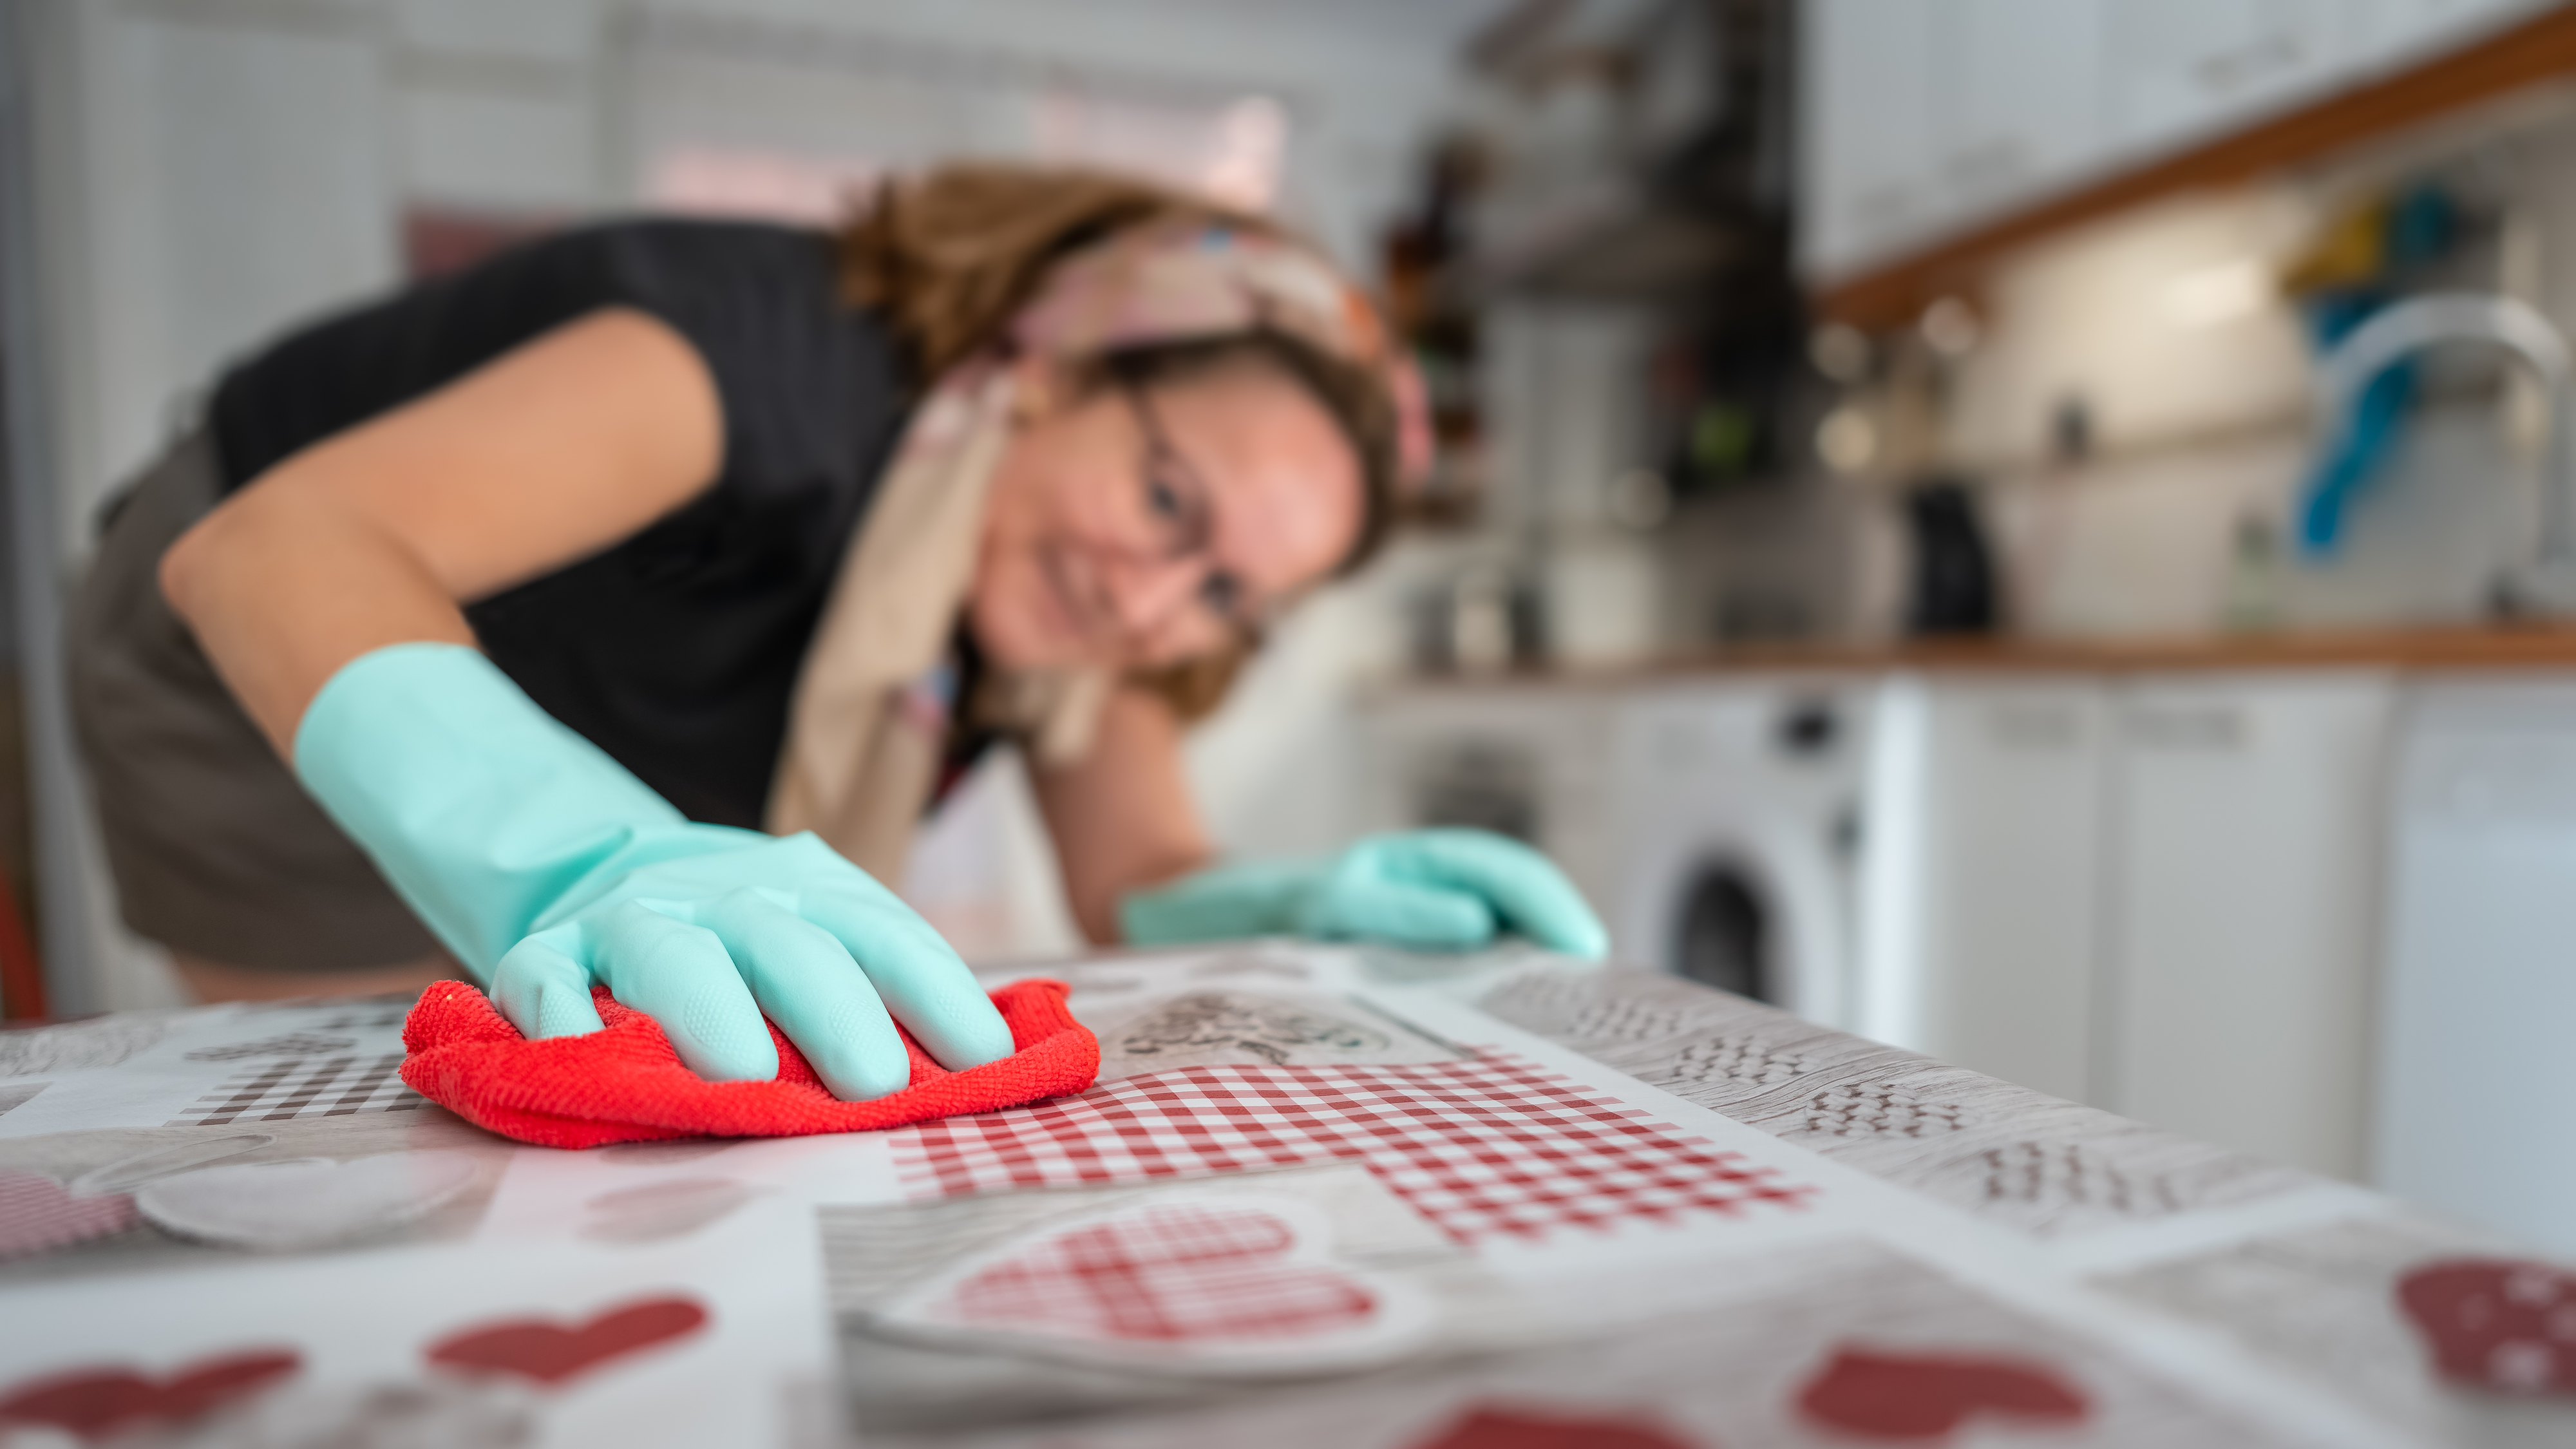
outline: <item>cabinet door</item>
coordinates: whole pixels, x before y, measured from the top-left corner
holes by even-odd
[[[2576,888],[2576,682],[2557,680],[2448,680],[2417,686],[2400,731],[2396,777],[2373,1185],[2428,1209],[2510,1235],[2562,1256],[2576,1255],[2576,1154],[2566,1147],[2576,1115],[2576,1074],[2568,1070],[2569,1025],[2576,1022]]]
[[[2386,733],[2393,689],[2383,675],[2141,680],[2120,700],[2112,792],[2104,1105],[2165,1128],[2346,1178],[2363,1170]]]
[[[2103,128],[2104,0],[1947,0],[1943,11],[1945,69],[1941,79],[1942,139],[1941,177],[1963,211],[1997,210],[2076,175],[2098,159]]]
[[[1919,0],[1813,0],[1802,8],[1802,156],[1799,252],[1804,269],[1817,276],[1848,272],[1927,234],[1945,218],[1937,173],[1936,41],[1941,7]]]
[[[2103,785],[2103,690],[2094,681],[1946,679],[1897,678],[1885,687],[1874,728],[1863,861],[1862,964],[1855,1018],[1861,1033],[2071,1100],[2088,1096]]]
[[[2300,101],[2343,78],[2351,63],[2348,15],[2339,0],[2113,0],[2110,81],[2113,144],[2123,150],[2162,150]]]
[[[2394,69],[2473,41],[2481,35],[2548,6],[2549,0],[2359,0],[2354,48],[2359,62],[2376,68]]]

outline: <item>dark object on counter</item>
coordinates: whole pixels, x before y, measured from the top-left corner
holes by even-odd
[[[1905,505],[1913,568],[1906,624],[1910,635],[1992,634],[1998,628],[1999,612],[1993,552],[1969,486],[1956,480],[1936,480],[1917,486],[1907,494]]]

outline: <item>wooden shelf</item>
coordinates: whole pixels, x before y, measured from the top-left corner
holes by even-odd
[[[2454,52],[2339,93],[2296,110],[2005,216],[1879,269],[1821,285],[1814,299],[1819,317],[1878,332],[1911,324],[1934,299],[1971,287],[1981,272],[2002,254],[2042,236],[2164,196],[2237,183],[2327,155],[2543,83],[2576,78],[2576,7],[2557,7]]]

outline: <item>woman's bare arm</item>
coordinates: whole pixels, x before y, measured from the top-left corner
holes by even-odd
[[[235,493],[175,542],[161,561],[161,589],[240,701],[282,754],[291,757],[295,729],[315,692],[348,661],[384,645],[413,641],[474,642],[461,606],[611,546],[684,503],[711,483],[721,463],[724,420],[713,382],[697,352],[668,325],[632,309],[608,309],[560,326],[428,395],[288,457]]]
[[[1121,688],[1106,705],[1091,752],[1076,765],[1032,771],[1034,793],[1060,859],[1068,904],[1083,932],[1096,943],[1121,939],[1116,906],[1130,890],[1163,882],[1207,864],[1214,854],[1197,814],[1182,767],[1180,723],[1167,703],[1146,691]]]

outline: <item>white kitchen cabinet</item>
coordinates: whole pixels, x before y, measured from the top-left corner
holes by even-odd
[[[2220,672],[2139,678],[2075,674],[2012,677],[1900,676],[1886,687],[1875,725],[1862,900],[1862,948],[1855,1018],[1863,1034],[2154,1124],[2351,1179],[2364,1170],[2385,752],[2395,685],[2377,671],[2315,671],[2277,675]]]
[[[2392,681],[2381,673],[2339,672],[2280,676],[2209,675],[2144,679],[2117,688],[2105,860],[2102,1059],[2094,1065],[2100,1104],[2166,1128],[2352,1180],[2362,1175],[2367,1137],[2378,877]]]
[[[1982,215],[2002,210],[2086,169],[2099,148],[2105,0],[1814,0],[1806,7],[1803,40],[1806,155],[1803,175],[1801,254],[1810,272],[1846,272]]]
[[[1809,0],[1802,8],[1798,264],[1809,276],[1828,280],[1879,265],[2116,168],[2149,161],[2356,83],[2422,62],[2549,6],[2553,0]]]
[[[2111,144],[2123,154],[2162,151],[2247,122],[2309,98],[2344,78],[2353,61],[2355,28],[2345,0],[2111,0],[2109,91]]]
[[[1943,24],[1940,74],[1939,179],[1960,214],[2000,211],[2079,174],[2096,159],[2102,142],[2101,78],[2105,61],[2106,0],[1944,0],[1933,8]]]
[[[2576,680],[2464,676],[2413,690],[2400,731],[2395,783],[2372,1184],[2431,1210],[2520,1238],[2562,1256],[2576,1255],[2576,1154],[2568,1144],[2576,1114],[2576,1075],[2568,1069],[2570,1031],[2576,1020],[2576,783]]]
[[[1821,275],[1847,271],[1931,234],[1949,214],[1937,174],[1937,51],[1945,7],[1920,0],[1811,0],[1802,8],[1800,97],[1803,109],[1799,247],[1805,266]]]
[[[2099,681],[2088,677],[1969,678],[1900,675],[1885,686],[1876,719],[1864,846],[1857,1028],[1862,1034],[2071,1099],[2089,1098],[2101,845],[2104,829],[2105,696]]]
[[[2457,47],[2536,11],[2548,8],[2556,0],[2356,0],[2353,47],[2356,60],[2365,65],[2403,64],[2419,57]]]

